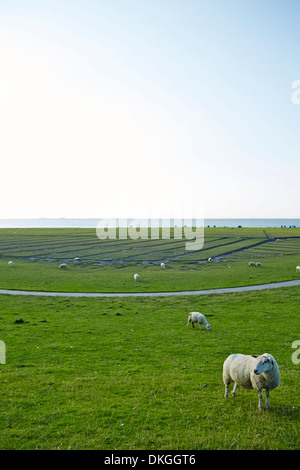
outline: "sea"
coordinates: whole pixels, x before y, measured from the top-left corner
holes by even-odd
[[[102,219],[92,218],[37,218],[33,219],[0,219],[0,228],[95,228]],[[252,228],[268,228],[272,227],[283,228],[293,228],[300,227],[300,218],[205,218],[202,222],[200,226],[209,227],[224,227],[235,228],[239,227]],[[150,225],[150,219],[125,219],[128,227],[132,221],[138,227],[138,220],[143,227],[145,220],[147,226],[166,226],[173,227],[179,219],[160,220],[152,221]],[[105,219],[112,221],[124,221],[124,219]],[[115,226],[122,226],[119,222]]]

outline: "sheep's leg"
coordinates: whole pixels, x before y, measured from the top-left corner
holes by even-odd
[[[228,389],[229,385],[227,384],[225,384],[225,397],[227,400],[228,396]]]
[[[269,408],[270,408],[269,397],[269,391],[270,390],[266,389],[266,407]]]
[[[262,392],[260,389],[258,392],[259,400],[259,402],[258,407],[260,411],[263,411],[262,402]]]
[[[202,329],[202,326],[200,322],[199,325],[198,329]]]
[[[194,322],[192,322],[193,329],[194,327],[195,329],[194,325]]]
[[[236,392],[238,385],[237,383],[234,383],[234,387],[231,393],[234,398],[236,396]]]

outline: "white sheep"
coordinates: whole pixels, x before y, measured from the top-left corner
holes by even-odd
[[[199,312],[190,312],[188,318],[187,328],[189,325],[191,321],[192,323],[193,328],[195,328],[194,325],[194,323],[198,323],[199,325],[199,329],[202,329],[202,324],[203,324],[209,332],[210,328],[210,324],[207,321],[204,315]]]
[[[300,266],[296,266],[296,271],[299,272],[300,272]]]
[[[253,262],[249,262],[249,266],[255,266],[257,265]]]
[[[135,281],[138,281],[139,277],[139,274],[134,274],[134,276],[133,276]]]
[[[210,262],[212,261],[212,258],[210,256],[207,261]]]
[[[14,263],[11,261],[9,261],[8,264],[11,268],[12,267]]]
[[[261,267],[262,265],[262,263],[261,262],[257,262],[256,265],[256,267]]]
[[[75,256],[74,261],[79,262],[80,260],[80,258],[79,257],[76,257]]]
[[[63,263],[59,265],[59,269],[67,269],[67,264],[65,263]]]
[[[165,263],[162,263],[160,264],[161,268],[165,269],[166,266]]]
[[[280,374],[278,365],[274,357],[267,353],[262,354],[264,355],[254,355],[232,354],[224,361],[223,368],[223,380],[225,387],[225,398],[228,398],[228,387],[231,382],[234,382],[234,387],[231,393],[234,397],[238,386],[247,389],[256,389],[258,393],[259,399],[258,407],[260,411],[263,411],[262,402],[262,389],[266,389],[266,404],[267,408],[270,408],[269,399],[269,391],[279,386],[280,382]]]

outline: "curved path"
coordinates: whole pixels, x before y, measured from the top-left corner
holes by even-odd
[[[165,292],[131,293],[106,293],[72,292],[56,292],[34,291],[0,289],[0,294],[24,296],[41,296],[64,297],[139,297],[172,296],[202,295],[215,294],[232,293],[236,292],[255,291],[259,290],[280,288],[300,285],[300,279],[298,280],[294,280],[265,284],[246,286],[222,288],[201,290]]]

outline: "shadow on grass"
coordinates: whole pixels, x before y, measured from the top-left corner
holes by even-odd
[[[299,408],[290,404],[285,404],[274,406],[273,407],[271,403],[271,407],[270,409],[266,409],[267,412],[272,414],[275,416],[288,418],[291,420],[299,420]]]

